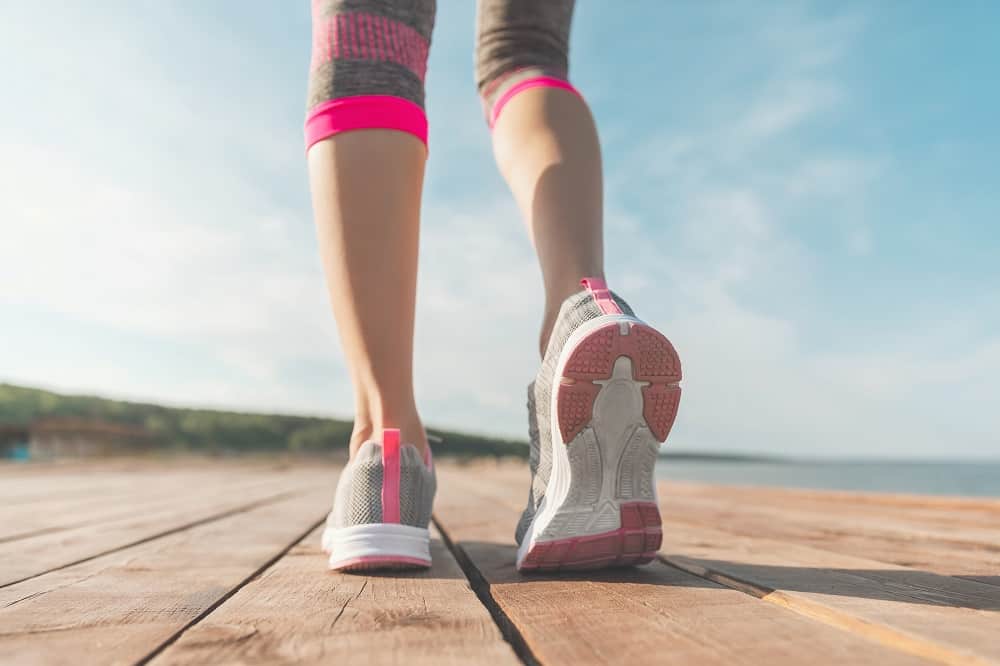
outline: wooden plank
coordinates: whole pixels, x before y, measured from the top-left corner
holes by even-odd
[[[730,506],[747,506],[763,510],[797,511],[806,514],[817,514],[863,524],[946,539],[976,540],[994,542],[1000,527],[1000,500],[977,498],[926,497],[921,501],[912,496],[868,493],[857,496],[839,491],[822,491],[785,488],[753,488],[670,482],[660,482],[659,489],[678,501],[709,502],[723,500]],[[831,515],[829,508],[837,506],[837,512]]]
[[[425,572],[405,572],[378,574],[340,574],[326,571],[326,557],[319,548],[320,527],[270,568],[185,633],[150,663],[155,665],[283,663],[312,664],[344,663],[429,665],[502,664],[520,663],[471,588],[450,552],[443,545],[435,531],[432,543],[433,568]]]
[[[133,663],[147,656],[226,597],[231,592],[315,527],[328,509],[329,492],[313,489],[233,516],[184,531],[0,589],[0,664],[78,664],[82,662],[109,664]]]
[[[261,476],[249,477],[216,473],[187,479],[177,475],[166,478],[139,480],[131,487],[108,490],[103,486],[92,487],[90,495],[82,498],[61,498],[30,503],[0,513],[0,543],[111,521],[139,514],[167,510],[178,505],[178,497],[193,502],[208,502],[226,494],[256,493],[254,488],[273,484],[275,479]]]
[[[0,587],[49,571],[189,526],[245,510],[290,493],[313,487],[330,487],[328,494],[332,495],[332,482],[334,471],[300,471],[293,478],[283,477],[240,493],[222,493],[208,501],[198,497],[182,497],[172,506],[163,510],[133,515],[103,523],[83,525],[79,527],[0,544]]]
[[[799,664],[806,660],[814,664],[863,663],[895,664],[927,662],[829,626],[672,567],[655,564],[639,568],[603,571],[583,576],[521,576],[513,568],[516,552],[512,536],[527,488],[527,470],[523,468],[520,482],[508,473],[491,475],[490,468],[457,468],[441,465],[436,517],[481,585],[512,627],[513,640],[543,664],[601,664],[611,662],[637,664]]]
[[[16,466],[0,464],[0,541],[12,540],[33,533],[57,530],[87,522],[94,522],[144,503],[174,501],[181,497],[239,484],[265,483],[279,477],[287,466],[282,464],[225,464],[209,459],[185,459],[133,461],[128,465],[116,460],[95,460],[87,464],[75,463],[65,470],[62,464],[43,464]]]
[[[142,459],[123,459],[111,458],[91,459],[84,461],[17,464],[0,462],[0,511],[6,511],[8,507],[61,498],[83,499],[92,495],[96,480],[100,480],[102,487],[108,489],[137,487],[141,483],[172,476],[192,478],[201,475],[217,475],[227,472],[236,475],[247,473],[264,473],[281,467],[275,464],[222,461],[197,457],[182,457],[177,459],[146,458]]]
[[[666,525],[662,550],[664,560],[689,572],[741,590],[781,606],[901,650],[947,663],[1000,663],[1000,641],[996,641],[1000,618],[1000,587],[940,575],[768,538],[740,536],[731,532],[675,522]]]
[[[867,509],[864,516],[842,516],[841,505],[831,501],[825,505],[800,506],[791,496],[780,506],[757,503],[741,494],[731,499],[726,489],[717,488],[711,498],[676,495],[661,486],[665,519],[672,523],[681,522],[692,525],[710,525],[735,534],[770,538],[946,575],[959,576],[994,585],[1000,583],[1000,528],[990,531],[959,526],[961,508],[950,509],[958,526],[948,531],[922,529],[913,515],[906,519],[888,515],[874,507]]]
[[[675,496],[708,497],[716,496],[720,491],[731,500],[759,505],[782,506],[792,502],[799,508],[812,507],[822,509],[834,504],[846,511],[856,510],[853,515],[876,510],[882,515],[913,516],[924,522],[951,523],[955,517],[968,517],[970,524],[981,525],[987,524],[1000,525],[1000,499],[985,497],[958,497],[954,496],[864,492],[761,486],[722,485],[697,482],[672,480],[664,483],[669,486],[671,494]]]

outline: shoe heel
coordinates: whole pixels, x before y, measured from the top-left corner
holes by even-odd
[[[328,528],[324,531],[322,542],[324,550],[330,554],[329,569],[341,571],[354,571],[384,569],[400,569],[431,566],[429,530],[407,525],[376,523],[340,528]]]
[[[649,563],[662,543],[661,519],[655,493],[655,467],[659,446],[667,437],[675,419],[680,398],[681,365],[674,347],[661,333],[631,316],[611,316],[608,322],[580,332],[580,336],[567,343],[566,357],[557,368],[557,387],[553,409],[558,435],[554,442],[565,447],[564,459],[555,451],[556,464],[564,460],[560,476],[565,492],[546,494],[546,499],[558,497],[559,504],[546,512],[519,564],[522,571],[581,570]]]

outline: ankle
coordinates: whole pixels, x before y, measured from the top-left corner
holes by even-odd
[[[376,439],[374,427],[370,421],[362,422],[356,419],[353,428],[351,436],[349,440],[349,456],[353,458],[363,443]]]
[[[565,271],[560,279],[546,279],[546,306],[540,334],[540,353],[544,359],[550,337],[562,306],[566,299],[579,293],[583,288],[580,281],[584,278],[594,278],[605,279],[603,270],[593,268],[582,271]]]
[[[550,338],[555,325],[559,310],[559,306],[553,308],[547,306],[543,319],[539,340],[540,355],[544,360]]]
[[[401,436],[401,443],[412,445],[424,456],[428,447],[427,436],[420,418],[414,408],[412,412],[402,417],[390,418],[374,418],[361,421],[356,420],[349,444],[349,452],[352,459],[364,442],[370,441],[381,442],[383,430],[387,428],[396,428],[400,430]]]

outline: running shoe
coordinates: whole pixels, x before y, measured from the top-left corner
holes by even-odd
[[[580,570],[647,563],[653,559],[662,541],[661,520],[657,503],[654,470],[660,444],[665,441],[674,422],[680,399],[681,365],[674,347],[660,332],[636,317],[631,308],[600,279],[584,278],[584,290],[568,298],[562,305],[540,369],[528,390],[531,483],[528,504],[517,527],[517,568],[522,571]]]
[[[429,528],[436,485],[436,478],[429,450],[425,459],[413,445],[400,445],[399,429],[384,429],[381,442],[367,440],[343,469],[337,486],[333,508],[328,517],[322,537],[322,548],[330,555],[329,568],[341,571],[430,567]]]

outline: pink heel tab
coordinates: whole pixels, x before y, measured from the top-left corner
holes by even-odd
[[[612,296],[605,281],[601,278],[591,277],[586,277],[581,280],[581,284],[594,298],[601,310],[605,314],[622,314],[622,311]]]
[[[400,430],[393,428],[383,429],[382,438],[382,452],[383,476],[381,497],[382,501],[382,523],[400,523]]]

